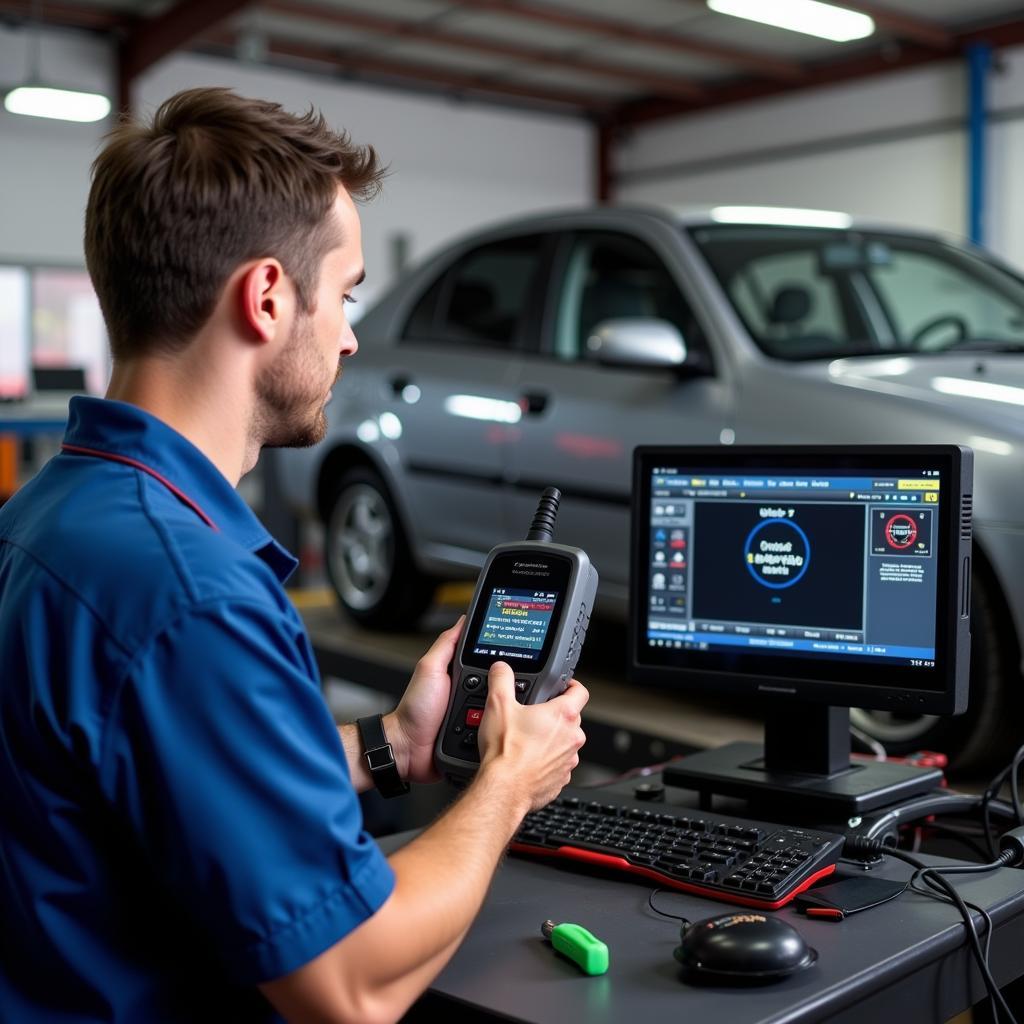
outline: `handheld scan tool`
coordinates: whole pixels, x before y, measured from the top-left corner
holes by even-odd
[[[561,493],[554,488],[545,489],[525,541],[502,544],[492,549],[480,574],[451,670],[452,688],[448,710],[435,747],[435,762],[440,773],[455,780],[465,779],[479,768],[477,736],[486,701],[488,669],[499,660],[510,665],[515,675],[516,699],[523,704],[542,703],[563,692],[576,667],[598,587],[598,574],[584,550],[551,542]]]

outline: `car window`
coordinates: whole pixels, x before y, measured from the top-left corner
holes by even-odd
[[[961,334],[974,338],[1020,338],[1023,311],[1019,304],[1010,301],[995,289],[979,281],[972,281],[955,267],[922,252],[893,250],[889,262],[872,272],[872,280],[885,302],[901,344],[924,348],[945,348]]]
[[[955,347],[989,348],[1024,347],[1024,281],[975,250],[968,250],[933,237],[878,231],[755,224],[699,226],[688,231],[756,344],[769,355],[787,359],[809,359],[899,352],[944,351]]]
[[[565,360],[577,360],[587,353],[587,340],[602,321],[617,318],[651,317],[668,321],[676,326],[688,344],[693,346],[698,330],[695,319],[677,284],[661,260],[650,247],[630,236],[612,233],[595,232],[579,234],[574,240],[566,262],[556,316],[554,350],[556,357]]]
[[[808,347],[819,350],[843,345],[846,333],[836,281],[819,273],[817,253],[806,250],[796,250],[759,257],[750,261],[733,277],[728,286],[729,295],[744,319],[751,324],[774,354],[783,355],[797,354]]]
[[[515,345],[525,318],[540,266],[543,235],[532,235],[505,239],[482,246],[467,253],[427,289],[412,311],[403,334],[405,341],[437,341],[508,349]]]

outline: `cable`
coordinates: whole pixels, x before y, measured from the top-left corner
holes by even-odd
[[[1009,1024],[1018,1024],[992,975],[988,962],[993,926],[990,915],[983,908],[966,902],[945,875],[982,873],[1021,863],[1024,846],[1024,829],[1017,828],[1003,836],[1001,842],[1004,848],[992,863],[944,868],[930,867],[913,855],[902,850],[885,846],[877,840],[854,837],[847,838],[844,854],[880,853],[901,860],[916,868],[909,885],[914,891],[955,905],[965,924],[969,944],[993,1004],[993,1014],[998,1022],[997,1008],[1001,1010]],[[976,910],[985,922],[986,936],[984,949],[981,944],[970,909]],[[918,886],[919,880],[927,889]]]
[[[685,925],[691,924],[688,918],[680,915],[671,914],[658,909],[654,904],[654,897],[661,893],[668,893],[676,895],[680,895],[677,891],[661,888],[656,888],[649,893],[648,902],[650,909],[659,915],[667,918],[680,921]]]

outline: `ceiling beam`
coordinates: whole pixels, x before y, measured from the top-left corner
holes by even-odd
[[[753,74],[781,80],[798,80],[804,75],[799,63],[683,36],[667,30],[638,27],[631,22],[597,17],[572,9],[542,5],[524,0],[459,0],[458,9],[485,11],[535,23],[586,32],[620,42],[626,41],[725,63]]]
[[[120,56],[120,75],[123,100],[133,80],[150,67],[173,52],[186,47],[206,32],[247,7],[253,0],[180,0],[162,14],[138,23],[122,44]]]
[[[893,54],[882,51],[873,51],[842,61],[836,61],[808,68],[805,80],[800,83],[773,83],[742,81],[711,90],[704,101],[675,101],[664,99],[643,100],[624,104],[615,113],[615,124],[632,125],[699,112],[721,106],[754,100],[826,86],[956,58],[972,43],[986,43],[997,49],[1024,44],[1024,17],[1012,20],[954,34],[950,45],[945,51],[914,44],[904,44]]]
[[[453,72],[443,68],[364,56],[328,46],[308,44],[272,37],[267,39],[267,51],[269,55],[328,64],[339,72],[412,82],[428,83],[450,93],[506,96],[521,100],[573,109],[597,116],[609,114],[611,104],[592,94],[488,80],[486,76]],[[218,46],[234,46],[234,33],[215,32],[206,34],[206,41]]]
[[[83,28],[101,31],[110,31],[129,28],[137,22],[136,18],[116,9],[87,7],[76,3],[58,3],[46,2],[42,9],[44,26],[53,26]],[[21,23],[28,23],[34,21],[31,0],[0,0],[0,19],[9,20]]]
[[[301,0],[264,0],[263,8],[288,15],[377,33],[387,38],[409,39],[479,54],[490,54],[520,63],[550,66],[563,70],[574,70],[639,86],[654,94],[678,98],[698,98],[706,94],[705,88],[690,79],[675,75],[662,74],[622,66],[547,49],[529,48],[490,39],[442,30],[430,22],[389,19],[353,10],[308,3]]]
[[[936,23],[882,7],[875,3],[864,0],[842,0],[842,7],[870,16],[875,22],[877,27],[901,38],[921,45],[939,50],[949,50],[955,43],[957,34]]]

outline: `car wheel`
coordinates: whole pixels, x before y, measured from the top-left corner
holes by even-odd
[[[328,509],[324,538],[325,564],[330,581],[348,615],[358,623],[370,628],[392,630],[411,629],[432,600],[437,581],[421,572],[413,560],[409,543],[386,485],[377,472],[362,467],[349,470],[342,476]]]
[[[889,755],[898,756],[922,750],[932,750],[944,753],[950,758],[950,768],[959,774],[982,769],[990,769],[1009,759],[1015,740],[1016,713],[1011,713],[1014,699],[1013,682],[1017,674],[1013,657],[1001,639],[996,620],[996,605],[988,585],[977,572],[972,583],[970,690],[967,713],[954,718],[900,714],[851,708],[851,724],[882,744]]]

